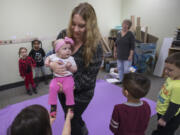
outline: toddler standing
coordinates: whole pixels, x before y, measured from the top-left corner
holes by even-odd
[[[162,87],[159,94],[157,104],[157,109],[156,107],[158,119],[158,125],[156,130],[154,131],[153,131],[152,135],[174,135],[175,132],[178,128],[180,124],[180,53],[178,52],[176,53],[171,54],[173,55],[168,56],[166,60],[165,61],[165,72],[168,77],[166,81]]]
[[[111,121],[110,124],[110,129],[114,134],[115,135],[145,135],[145,131],[147,127],[150,117],[151,112],[150,107],[146,101],[140,100],[140,98],[144,97],[148,92],[150,88],[150,80],[146,77],[140,74],[136,73],[129,73],[124,75],[123,84],[123,89],[122,91],[124,96],[127,97],[127,102],[121,104],[115,105],[112,115]]]
[[[34,82],[33,77],[32,67],[35,67],[36,65],[35,61],[30,57],[27,54],[27,49],[25,47],[21,47],[19,50],[19,58],[20,56],[19,63],[19,70],[20,76],[24,79],[27,92],[28,95],[32,95],[32,93],[30,89],[29,90],[29,85],[31,82],[32,88],[34,93],[37,93],[36,88],[36,86]]]
[[[36,84],[38,85],[40,77],[40,71],[42,74],[46,85],[47,83],[48,85],[46,74],[44,63],[45,52],[44,51],[42,47],[42,45],[41,41],[36,39],[37,40],[33,40],[32,43],[32,48],[29,54],[29,56],[33,58],[35,60],[36,64],[35,72]]]

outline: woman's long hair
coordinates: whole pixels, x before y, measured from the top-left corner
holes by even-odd
[[[77,14],[81,16],[86,23],[86,27],[85,25],[86,30],[85,35],[83,41],[84,45],[84,49],[83,56],[85,63],[86,68],[90,63],[95,52],[98,44],[101,38],[101,35],[98,27],[96,14],[94,9],[90,4],[86,3],[80,3],[77,7],[76,6],[72,12],[72,14],[70,20],[69,26],[67,32],[68,37],[74,38],[73,37],[73,32],[71,28],[72,26],[72,20],[74,16],[75,15]]]

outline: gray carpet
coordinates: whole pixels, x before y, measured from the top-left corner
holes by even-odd
[[[38,94],[34,94],[31,96],[27,95],[25,92],[25,87],[23,86],[15,88],[2,91],[0,91],[0,109],[1,109],[9,105],[24,101],[25,100],[31,99],[48,93],[48,85],[45,85],[42,81],[38,87]],[[164,79],[159,77],[157,77],[150,75],[146,75],[150,78],[151,82],[151,88],[149,92],[146,97],[150,99],[155,101],[157,100],[157,96],[159,91],[161,87],[164,82]],[[147,135],[151,135],[151,132],[156,128],[157,122],[157,118],[155,114],[150,120],[146,134]],[[103,71],[100,71],[97,79],[105,79],[107,75],[108,74]],[[180,128],[176,131],[176,135],[180,135]],[[121,87],[120,84],[119,86]]]

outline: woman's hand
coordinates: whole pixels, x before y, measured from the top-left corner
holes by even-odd
[[[67,74],[66,68],[63,62],[59,61],[55,61],[57,62],[52,62],[50,63],[50,67],[53,71],[54,72],[57,74],[62,75],[62,76],[66,74]]]
[[[117,59],[117,52],[114,52],[114,59]]]
[[[114,46],[114,50],[113,55],[114,55],[114,59],[117,59],[117,53],[116,46]]]
[[[61,94],[63,91],[63,87],[61,83],[60,82],[56,83],[60,86],[59,91]]]
[[[130,53],[128,59],[130,61],[134,60],[133,59],[134,50],[130,50]]]
[[[133,57],[131,55],[128,57],[128,61],[132,61]]]

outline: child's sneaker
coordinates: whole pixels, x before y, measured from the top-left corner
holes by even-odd
[[[31,90],[29,88],[27,91],[27,94],[31,96],[32,94]]]
[[[37,94],[38,93],[36,87],[32,88],[34,93]]]

